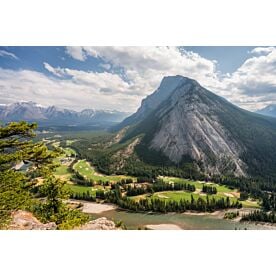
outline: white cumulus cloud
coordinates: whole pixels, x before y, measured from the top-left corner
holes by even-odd
[[[28,70],[21,70],[17,71],[0,68],[0,99],[2,104],[11,103],[21,101],[33,101],[45,106],[54,105],[65,108],[71,108],[76,110],[80,110],[85,108],[108,109],[114,109],[133,112],[139,103],[139,99],[126,93],[128,89],[128,84],[122,81],[118,76],[107,73],[92,73],[68,69],[59,69],[61,74],[69,79],[63,79],[51,78],[39,72]],[[52,67],[50,70],[56,70]]]
[[[275,47],[258,47],[254,48],[251,52],[253,54],[267,54],[275,50]]]
[[[239,105],[240,106],[250,110],[256,110],[272,103],[276,103],[276,47],[269,47],[269,51],[257,50],[258,53],[262,53],[264,54],[249,58],[234,72],[226,77],[222,80],[222,89],[226,98]]]
[[[156,89],[164,76],[173,75],[184,75],[184,76],[196,79],[204,85],[211,89],[216,85],[218,78],[216,67],[216,62],[206,59],[195,53],[176,47],[112,47],[106,46],[104,47],[79,47],[78,51],[83,56],[92,56],[96,58],[100,58],[105,62],[112,65],[114,67],[122,70],[124,76],[132,86],[135,94],[146,95]],[[70,53],[70,46],[68,51],[66,52]]]
[[[71,47],[67,47],[67,54],[71,56],[72,57],[77,60],[84,61],[86,58],[85,52],[83,51],[81,47],[75,46],[69,46]]]

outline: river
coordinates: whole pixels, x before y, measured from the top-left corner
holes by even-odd
[[[143,228],[147,225],[157,224],[173,224],[178,226],[182,229],[193,230],[244,230],[246,229],[251,230],[267,230],[276,229],[276,226],[262,225],[263,224],[246,223],[236,222],[238,221],[227,220],[212,214],[201,215],[195,214],[174,214],[176,213],[160,214],[138,213],[115,209],[91,215],[95,218],[102,217],[106,217],[109,219],[117,221],[122,221],[128,229],[134,229]]]

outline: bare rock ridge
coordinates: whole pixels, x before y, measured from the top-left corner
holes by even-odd
[[[238,142],[230,135],[220,122],[216,114],[215,109],[220,108],[224,108],[217,102],[215,106],[208,97],[208,91],[202,88],[194,81],[181,83],[175,90],[172,97],[161,107],[157,114],[159,120],[160,126],[159,130],[155,133],[150,143],[150,148],[164,153],[169,159],[175,163],[179,163],[183,156],[189,156],[194,160],[202,162],[205,170],[214,173],[219,173],[220,169],[220,164],[223,159],[231,161],[235,166],[235,170],[236,174],[243,175],[245,166],[238,156],[242,149]],[[214,164],[210,165],[209,158],[210,155],[215,156],[219,161]]]
[[[153,155],[161,154],[174,164],[180,164],[187,160],[195,161],[202,172],[213,174],[228,173],[240,176],[246,175],[248,171],[247,155],[258,160],[257,152],[261,142],[270,146],[265,149],[270,156],[271,147],[276,149],[276,120],[269,120],[263,116],[240,109],[227,101],[204,88],[197,81],[181,76],[165,77],[160,86],[154,93],[143,100],[140,109],[117,126],[119,129],[128,128],[121,142],[131,139],[139,135],[143,136],[140,145],[140,149],[151,150]]]
[[[166,99],[167,99],[180,82],[183,82],[183,77],[181,76],[167,76],[169,77],[164,77],[158,89],[144,99],[142,101],[141,105],[137,111],[137,112],[132,115],[128,117],[121,123],[114,128],[118,129],[122,129],[123,127],[137,123],[144,119],[154,110]]]

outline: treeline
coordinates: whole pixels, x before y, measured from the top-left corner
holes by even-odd
[[[121,170],[121,174],[127,174],[135,176],[142,176],[154,179],[161,175],[166,176],[171,176],[195,180],[205,180],[205,176],[197,170],[195,163],[189,163],[182,166],[178,166],[172,165],[168,166],[164,165],[165,166],[155,165],[155,166],[145,163],[134,158],[129,158],[125,166]]]
[[[90,192],[91,191],[81,192],[71,192],[70,197],[72,199],[83,200],[95,202],[98,199],[102,200],[106,200],[112,197],[111,194],[115,196],[117,198],[122,198],[121,187],[119,184],[112,184],[110,192],[103,189],[101,190],[96,190],[96,191],[95,195]]]
[[[71,181],[77,184],[90,187],[93,186],[98,185],[106,187],[118,184],[119,185],[123,185],[133,183],[133,179],[131,178],[122,179],[118,181],[101,180],[102,179],[97,180],[89,179],[84,178],[80,173],[76,172],[74,176],[70,178]]]
[[[226,212],[224,215],[224,219],[233,219],[239,216],[239,211],[235,211],[237,212]]]
[[[241,177],[221,176],[213,176],[208,179],[213,182],[219,184],[225,185],[229,187],[234,189],[235,188],[239,189],[242,192],[246,192],[252,196],[257,197],[261,196],[262,192],[276,192],[276,179],[271,177],[266,179],[264,178],[251,178]]]
[[[242,221],[250,221],[263,222],[272,223],[276,223],[276,214],[273,210],[273,212],[267,212],[260,210],[256,210],[248,214],[242,216]]]
[[[214,197],[210,198],[207,194],[206,200],[200,197],[195,200],[193,194],[191,194],[191,200],[181,199],[180,201],[168,200],[164,200],[156,198],[150,198],[142,199],[135,201],[128,197],[122,195],[120,186],[116,186],[115,189],[108,192],[103,193],[104,198],[109,202],[116,204],[122,208],[133,211],[149,212],[149,211],[165,213],[170,212],[182,212],[189,211],[212,212],[216,210],[226,209],[231,208],[240,208],[243,206],[239,201],[231,202],[228,196],[225,200],[224,198],[216,199]]]
[[[77,193],[79,192],[74,192],[70,194],[70,197],[71,199],[82,200],[93,202],[97,201],[96,200],[96,197],[92,195],[88,190],[87,192]]]
[[[141,176],[137,176],[137,183],[152,183],[156,180],[153,178]]]
[[[103,200],[107,198],[106,193],[104,190],[97,190],[95,195],[88,191],[84,192],[72,192],[70,195],[70,197],[71,199],[82,200],[94,202],[96,202],[97,199],[99,199]]]
[[[231,203],[229,198],[224,199],[224,198],[219,199],[211,198],[211,199],[207,196],[206,200],[199,197],[196,201],[191,194],[191,201],[183,199],[179,201],[170,200],[166,201],[161,199],[155,198],[145,199],[141,199],[137,201],[132,200],[126,197],[119,199],[117,199],[115,203],[122,207],[122,208],[134,211],[149,211],[165,213],[170,212],[182,212],[189,211],[212,212],[218,210],[232,208],[241,208],[242,204],[237,201]]]
[[[249,196],[253,198],[257,199],[261,202],[261,206],[264,211],[276,211],[276,182],[275,178],[270,178],[272,177],[266,179],[262,178],[244,178],[217,176],[211,179],[213,182],[228,186],[229,187],[234,189],[235,188],[240,191],[240,200],[247,200]]]
[[[262,200],[262,206],[265,211],[276,211],[276,193],[263,193],[262,198],[261,196]]]
[[[138,186],[139,185],[130,186],[130,185],[126,187],[126,195],[129,196],[135,196],[148,193],[153,193],[163,191],[182,191],[180,190],[194,192],[196,189],[194,185],[187,183],[176,183],[172,184],[166,183],[161,180],[159,180],[155,183],[150,185]]]
[[[203,185],[202,190],[203,193],[206,193],[211,195],[213,194],[217,194],[217,188],[213,186],[209,186]]]

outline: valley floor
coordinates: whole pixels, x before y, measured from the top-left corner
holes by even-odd
[[[154,214],[150,212],[142,213],[136,213],[120,209],[116,205],[103,203],[99,199],[97,203],[84,200],[74,200],[69,201],[70,204],[80,205],[83,212],[89,214],[93,217],[107,216],[110,219],[121,220],[132,229],[138,228],[163,230],[174,229],[236,229],[251,228],[255,229],[254,223],[240,223],[241,215],[249,212],[259,207],[259,203],[251,199],[242,202],[243,208],[239,210],[240,215],[236,218],[232,220],[228,220],[224,219],[224,215],[228,210],[222,210],[211,213],[186,211],[185,213]],[[133,182],[137,179],[129,176],[109,176],[98,173],[94,166],[85,160],[79,160],[75,151],[70,147],[71,143],[66,143],[67,147],[63,148],[64,154],[56,161],[62,163],[56,170],[56,176],[67,181],[68,188],[74,193],[82,194],[87,193],[92,196],[95,196],[98,190],[107,191],[111,189],[110,185],[123,179],[132,178]],[[196,190],[194,192],[184,191],[166,191],[156,192],[149,195],[145,194],[129,197],[135,201],[142,199],[157,198],[165,201],[169,200],[178,201],[182,199],[189,200],[192,194],[195,199],[202,198],[206,198],[206,194],[201,192],[203,185],[208,185],[216,187],[218,193],[214,195],[209,195],[210,198],[215,197],[216,199],[223,198],[229,198],[231,202],[239,200],[240,193],[235,189],[230,189],[226,186],[198,181],[194,181],[173,177],[159,176],[165,183],[180,183],[185,182],[195,186]],[[84,179],[93,182],[93,186],[79,185],[72,180],[74,177],[74,171],[79,173]],[[275,228],[273,226],[260,224],[255,228],[266,229]],[[59,143],[55,141],[52,146],[60,147]],[[109,184],[106,186],[102,185],[106,180]],[[168,223],[172,220],[181,223]],[[72,162],[74,170],[70,169]],[[133,223],[134,218],[139,221]],[[164,223],[158,223],[156,222],[164,221]],[[236,211],[231,208],[231,212]],[[184,224],[182,220],[186,220]]]

